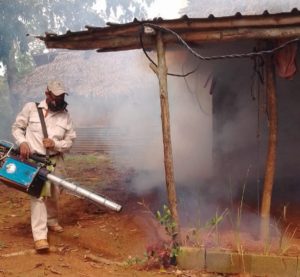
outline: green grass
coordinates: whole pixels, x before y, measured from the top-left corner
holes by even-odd
[[[66,167],[74,167],[80,169],[91,168],[111,164],[110,160],[106,155],[102,154],[68,154],[70,155],[66,155],[65,160]]]
[[[66,176],[68,180],[77,184],[84,187],[92,189],[104,189],[113,186],[118,183],[122,183],[126,174],[126,168],[120,168],[110,159],[108,155],[99,153],[93,153],[91,154],[69,154],[65,156],[65,160]]]

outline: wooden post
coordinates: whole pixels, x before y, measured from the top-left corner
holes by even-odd
[[[269,236],[270,218],[271,199],[275,173],[277,140],[278,123],[277,104],[274,67],[271,56],[267,56],[265,60],[266,91],[267,95],[267,108],[269,119],[269,127],[268,148],[266,164],[265,173],[263,192],[262,198],[261,211],[261,239],[268,240]]]
[[[162,38],[161,32],[157,32],[156,42],[157,50],[158,64],[156,72],[159,80],[161,112],[162,128],[163,137],[164,157],[165,174],[168,199],[171,213],[172,217],[176,224],[175,230],[175,234],[173,239],[176,241],[180,240],[180,227],[178,214],[177,207],[177,202],[174,175],[173,160],[171,139],[170,122],[169,105],[168,101],[167,78],[167,69],[165,55],[165,49],[164,44]]]

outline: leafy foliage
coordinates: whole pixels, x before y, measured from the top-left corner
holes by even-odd
[[[87,24],[95,24],[100,25],[104,22],[92,8],[96,0],[87,0],[83,2],[80,0],[68,0],[64,1],[52,0],[0,0],[0,60],[6,68],[6,79],[1,79],[0,90],[1,113],[0,130],[2,135],[2,130],[9,130],[9,124],[11,121],[11,103],[17,103],[18,95],[12,95],[10,92],[12,85],[19,79],[32,70],[34,63],[31,55],[29,51],[29,44],[32,38],[28,37],[26,33],[36,34],[40,35],[45,31],[58,32],[64,32],[68,29],[78,29],[82,28]],[[44,50],[44,46],[39,48],[36,52]]]
[[[21,53],[25,53],[28,49],[29,38],[25,36],[27,33],[40,34],[44,32],[64,32],[68,29],[79,30],[88,24],[92,24],[103,25],[104,21],[99,16],[96,11],[92,8],[96,0],[87,0],[83,2],[80,0],[68,0],[64,1],[54,0],[9,0],[11,1],[0,0],[0,45],[0,60],[6,65],[9,61],[9,52],[12,47],[19,47]]]
[[[147,253],[146,251],[147,256],[147,260],[145,266],[148,269],[154,269],[154,268],[158,269],[162,267],[163,268],[167,268],[171,266],[172,248],[168,244],[161,242],[163,243],[159,243],[147,247]]]
[[[12,85],[33,69],[35,65],[31,54],[38,54],[43,52],[45,48],[44,44],[31,36],[27,36],[27,34],[40,35],[45,32],[61,34],[66,32],[67,30],[76,31],[84,29],[86,25],[99,26],[104,26],[106,16],[121,10],[119,21],[122,22],[131,20],[135,17],[142,17],[146,15],[146,6],[153,2],[153,0],[144,0],[140,1],[134,0],[106,0],[106,15],[104,11],[98,11],[94,8],[97,0],[88,0],[84,1],[78,0],[67,0],[63,1],[57,0],[0,0],[0,62],[5,66],[6,80],[1,81],[7,81],[8,85],[4,90],[1,86],[0,97],[1,105],[10,105],[18,102],[18,95],[12,95],[11,91]],[[10,113],[3,110],[4,115],[8,117]],[[2,120],[0,128],[5,125]]]
[[[63,1],[55,0],[9,0],[11,1],[0,0],[0,60],[5,65],[10,64],[10,52],[12,48],[18,48],[19,56],[26,54],[29,49],[29,42],[33,53],[40,53],[45,49],[42,43],[25,35],[29,34],[40,35],[45,32],[56,33],[64,33],[68,30],[78,31],[84,29],[85,25],[103,26],[105,16],[104,12],[97,12],[94,8],[97,0],[88,0],[84,1],[78,0],[67,0]],[[126,22],[131,21],[135,17],[143,18],[147,16],[146,7],[151,4],[154,0],[144,0],[140,1],[134,0],[106,0],[106,14],[107,18],[114,13],[119,22]],[[22,63],[21,59],[18,64]],[[21,57],[26,58],[26,56]]]
[[[151,252],[147,251],[149,258],[149,256],[159,261],[163,264],[164,267],[167,267],[166,261],[166,257],[170,258],[169,259],[168,261],[170,264],[174,264],[174,262],[179,253],[180,249],[179,245],[178,244],[174,239],[175,239],[175,235],[177,235],[176,230],[176,223],[173,218],[170,210],[168,206],[164,204],[162,213],[158,210],[156,216],[160,223],[160,224],[164,226],[167,233],[171,238],[171,242],[167,243],[164,243],[154,251],[155,249]],[[149,253],[153,253],[150,256]]]
[[[159,211],[158,210],[156,216],[160,223],[160,224],[164,226],[167,233],[169,235],[170,235],[172,238],[175,232],[176,224],[171,214],[171,212],[167,205],[165,205],[164,204],[162,213]]]

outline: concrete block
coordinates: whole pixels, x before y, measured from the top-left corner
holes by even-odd
[[[203,248],[182,247],[181,247],[180,246],[179,256],[178,254],[177,261],[179,268],[187,270],[193,270],[191,269],[198,270],[204,270],[205,268],[205,249]]]
[[[249,257],[245,255],[241,255],[237,253],[227,252],[223,252],[216,250],[207,250],[206,253],[206,268],[207,272],[214,272],[226,274],[232,274],[245,273],[249,271],[251,267],[250,261]]]
[[[183,247],[179,254],[178,259],[177,259],[179,268],[190,270],[202,270],[208,273],[231,274],[250,274],[250,276],[261,276],[288,277],[295,276],[300,277],[300,262],[298,257],[278,256],[269,256],[253,254],[246,254],[242,255],[237,253],[220,251],[221,250],[206,249]]]
[[[280,256],[272,256],[256,255],[252,254],[251,257],[251,269],[250,274],[255,275],[261,276],[262,275],[286,277],[297,276],[298,264],[298,258],[296,257]]]

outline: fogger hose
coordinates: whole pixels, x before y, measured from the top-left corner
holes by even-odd
[[[52,174],[48,174],[47,173],[46,178],[51,181],[58,185],[59,185],[71,191],[80,196],[82,196],[99,204],[103,205],[108,208],[115,211],[120,212],[122,208],[122,206],[112,201],[94,193],[83,188],[75,184],[62,179]]]

